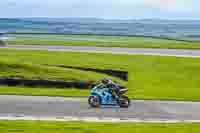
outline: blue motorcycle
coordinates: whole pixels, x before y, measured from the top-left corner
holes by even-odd
[[[113,91],[114,90],[107,88],[100,89],[96,86],[92,88],[91,93],[88,99],[88,102],[91,107],[100,107],[102,105],[121,106],[119,107],[124,108],[128,108],[130,105],[130,101],[128,97],[123,95],[128,89],[127,89],[123,87],[119,87],[117,93],[116,91],[114,96]]]

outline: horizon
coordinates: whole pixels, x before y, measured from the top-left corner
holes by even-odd
[[[137,21],[148,20],[146,21],[150,20],[148,21],[154,20],[163,21],[161,20],[174,21],[200,21],[200,18],[196,19],[198,18],[134,18],[130,19],[132,18],[128,19],[116,18],[109,18],[93,17],[52,17],[40,16],[37,16],[33,17],[0,17],[0,19],[91,19],[96,20],[94,19],[99,20],[112,20],[127,21],[133,20]]]

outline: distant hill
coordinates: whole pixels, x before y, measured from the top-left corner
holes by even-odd
[[[200,30],[199,28],[200,26],[199,20],[165,20],[153,19],[131,20],[120,20],[108,19],[110,20],[95,18],[13,18],[15,19],[0,18],[0,33],[53,33],[57,33],[90,34],[94,34],[117,35],[139,35],[150,36],[161,37],[174,38],[192,40],[199,40]]]

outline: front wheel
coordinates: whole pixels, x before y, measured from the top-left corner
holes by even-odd
[[[130,102],[129,98],[125,96],[120,96],[122,97],[119,97],[118,103],[121,108],[128,108],[130,106]]]
[[[100,97],[98,96],[91,96],[88,98],[88,102],[91,107],[100,107],[101,101]]]

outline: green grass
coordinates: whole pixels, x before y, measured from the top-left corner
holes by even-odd
[[[129,71],[129,81],[128,83],[129,91],[127,94],[131,97],[139,99],[154,99],[169,100],[200,101],[200,77],[199,79],[200,71],[200,59],[198,58],[167,57],[154,56],[136,55],[120,55],[108,54],[86,53],[60,52],[36,51],[10,50],[3,49],[5,50],[0,50],[0,61],[6,61],[21,62],[35,64],[42,64],[42,63],[54,65],[65,65],[85,67],[114,69],[125,70]]]
[[[160,39],[144,37],[136,37],[116,36],[111,36],[83,35],[59,35],[53,34],[49,35],[45,34],[10,34],[6,35],[6,36],[14,38],[13,40],[6,41],[6,43],[11,44],[18,44],[23,45],[21,44],[28,45],[57,45],[78,46],[94,46],[115,47],[123,47],[144,48],[169,48],[174,49],[172,48],[181,49],[200,49],[200,46],[198,42],[194,42],[178,41],[174,40]]]
[[[76,97],[88,97],[90,92],[90,90],[86,90],[73,88],[70,88],[66,89],[68,88],[63,89],[55,88],[35,88],[20,86],[14,87],[4,86],[0,86],[0,96],[1,94],[6,95],[23,95],[27,96],[25,95],[34,96],[53,96]]]
[[[177,133],[196,133],[200,132],[200,125],[199,123],[195,124],[189,123],[191,124],[181,124],[183,123],[177,124],[157,124],[137,123],[123,123],[119,124],[119,123],[114,124],[110,123],[94,123],[74,122],[54,122],[28,121],[0,121],[0,129],[1,133],[102,133],[102,131],[110,133],[120,133],[124,132],[129,133],[170,133],[168,132]]]
[[[96,82],[105,77],[108,77],[119,82],[123,84],[124,82],[121,80],[120,79],[105,75],[106,74],[100,74],[95,72],[76,70],[78,69],[72,69],[56,67],[49,66],[30,63],[26,63],[16,61],[0,59],[0,77],[8,78],[13,77],[15,77],[25,79],[39,79],[54,80],[81,81],[85,81]]]

